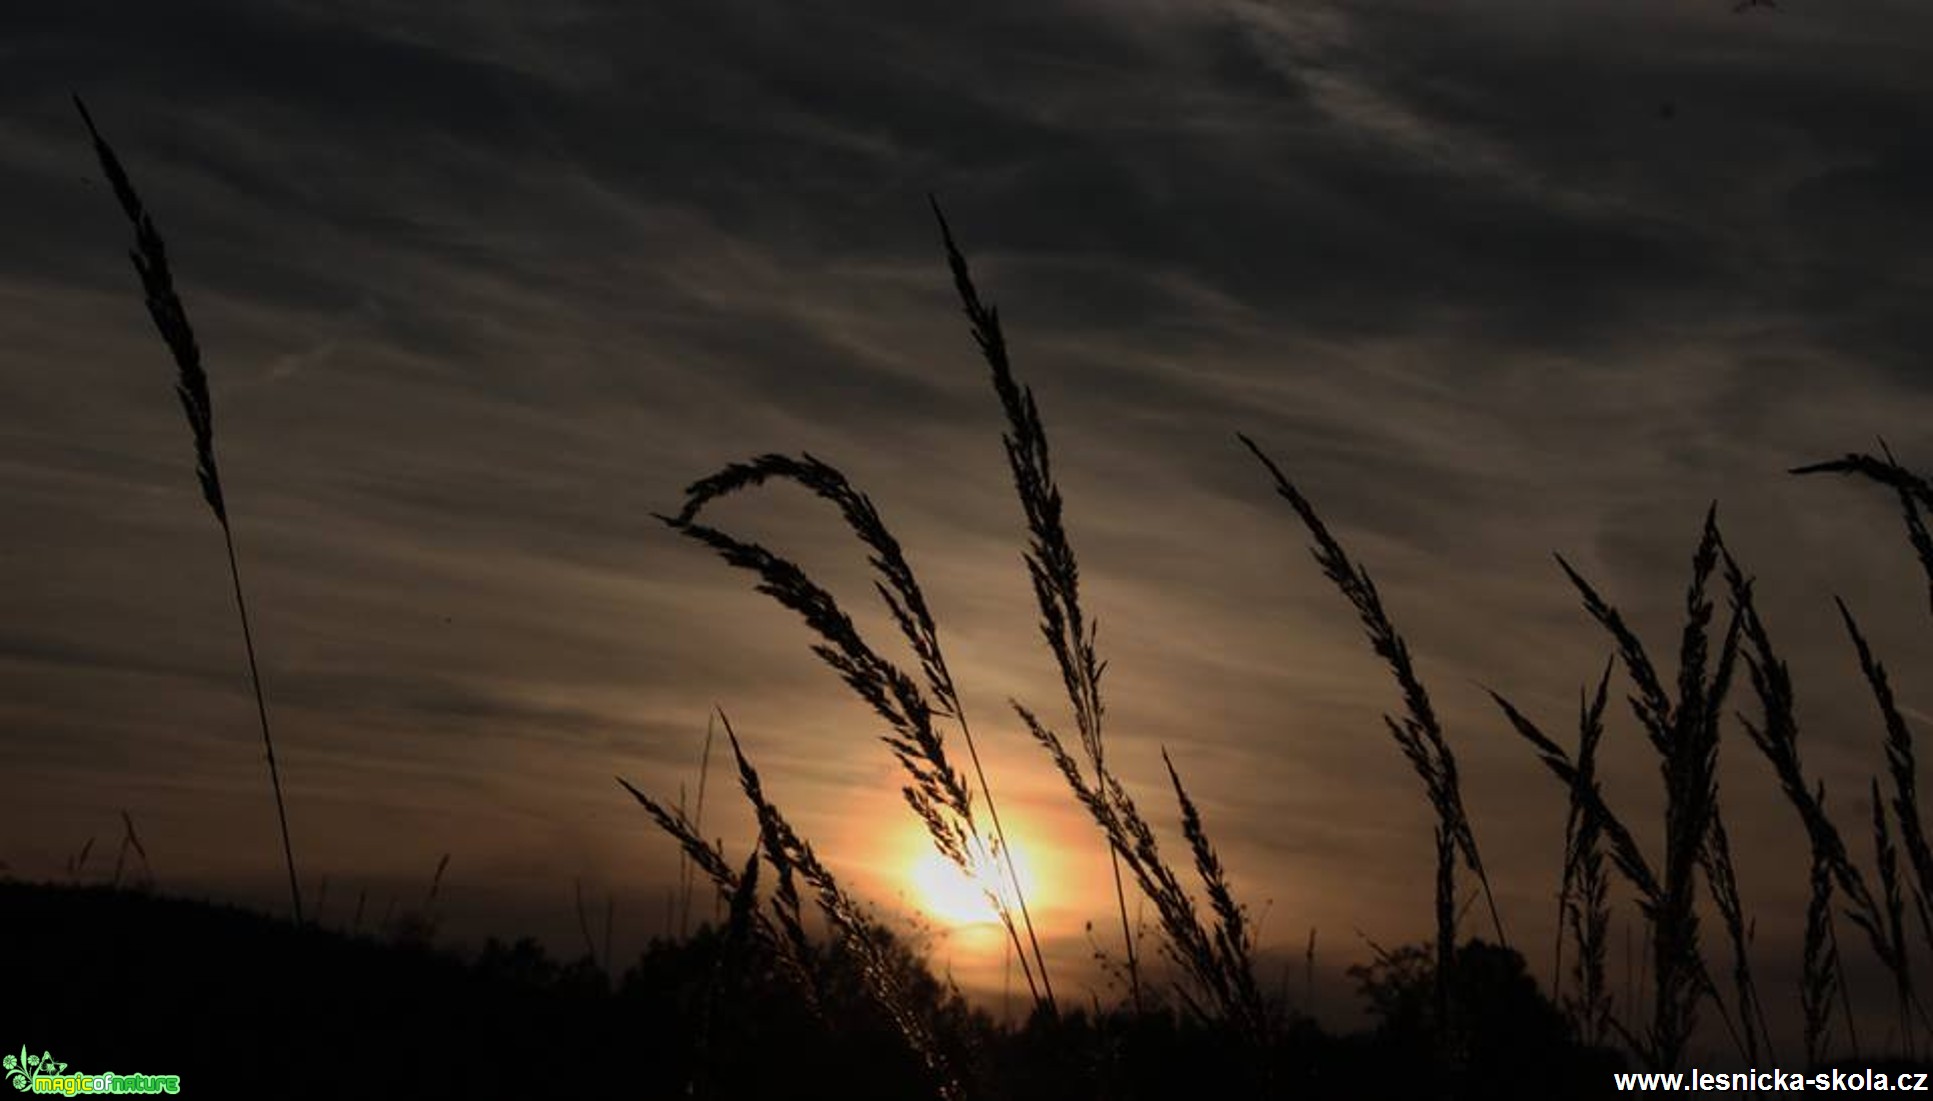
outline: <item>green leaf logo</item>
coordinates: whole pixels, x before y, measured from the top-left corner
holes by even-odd
[[[0,1069],[7,1074],[8,1082],[17,1090],[24,1092],[31,1091],[35,1075],[57,1075],[66,1071],[67,1064],[54,1060],[50,1052],[43,1051],[40,1055],[29,1054],[24,1045],[17,1054],[9,1054],[0,1060]]]

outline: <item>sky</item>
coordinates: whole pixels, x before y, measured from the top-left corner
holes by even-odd
[[[677,853],[613,779],[695,800],[709,717],[723,709],[779,804],[854,890],[891,914],[926,913],[937,956],[979,991],[1001,983],[998,939],[956,928],[922,882],[922,844],[877,720],[813,655],[797,618],[659,520],[693,480],[752,454],[810,452],[847,472],[901,540],[932,604],[1055,963],[1105,996],[1086,931],[1117,952],[1102,842],[1011,712],[1016,699],[1069,726],[1020,558],[1025,532],[1001,451],[1002,414],[953,293],[927,195],[938,195],[1043,413],[1102,658],[1110,759],[1171,845],[1181,844],[1159,752],[1171,753],[1268,948],[1297,954],[1315,928],[1325,985],[1371,949],[1431,936],[1432,810],[1380,719],[1401,700],[1237,431],[1266,448],[1374,577],[1442,714],[1509,934],[1547,975],[1563,796],[1487,700],[1494,687],[1563,737],[1610,650],[1551,557],[1560,552],[1615,602],[1668,665],[1699,523],[1712,500],[1798,682],[1806,759],[1864,854],[1865,783],[1883,768],[1880,730],[1831,600],[1850,602],[1918,721],[1933,702],[1910,674],[1929,639],[1925,589],[1888,498],[1870,486],[1784,472],[1886,440],[1909,467],[1933,466],[1933,389],[1928,382],[1933,9],[1903,0],[1789,0],[1736,13],[1717,0],[1416,3],[1046,0],[973,4],[683,2],[399,5],[311,0],[135,5],[79,0],[0,14],[0,511],[10,518],[0,549],[0,859],[14,876],[55,879],[91,837],[97,878],[131,814],[162,888],[287,908],[285,874],[219,529],[199,498],[170,363],[143,310],[121,219],[68,96],[81,93],[155,214],[207,358],[219,451],[305,892],[329,923],[419,901],[442,853],[445,922],[463,935],[539,933],[576,950],[575,884],[632,950],[667,927]],[[1802,835],[1766,764],[1728,723],[1721,794],[1768,989],[1792,990],[1805,888]],[[886,647],[862,552],[823,503],[774,487],[718,507],[717,522],[805,563]],[[1615,711],[1605,750],[1608,794],[1647,845],[1661,833],[1656,763],[1628,711]],[[741,855],[752,835],[721,754],[709,770],[705,824]]]

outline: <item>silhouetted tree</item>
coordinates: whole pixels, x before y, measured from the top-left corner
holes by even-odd
[[[1377,1024],[1372,1044],[1380,1056],[1373,1063],[1397,1075],[1430,1080],[1436,1087],[1428,1095],[1491,1098],[1595,1095],[1608,1089],[1610,1072],[1624,1064],[1618,1053],[1578,1043],[1563,1013],[1541,992],[1518,951],[1472,939],[1456,949],[1445,993],[1448,1010],[1439,1010],[1434,945],[1407,945],[1382,953],[1376,962],[1349,969]]]

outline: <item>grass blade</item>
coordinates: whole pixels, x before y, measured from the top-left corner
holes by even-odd
[[[1063,499],[1052,472],[1048,439],[1031,389],[1019,383],[1014,376],[997,310],[983,303],[937,199],[930,200],[956,287],[974,339],[990,369],[990,377],[1008,423],[1002,438],[1016,492],[1025,516],[1030,545],[1023,555],[1040,613],[1039,627],[1060,672],[1083,751],[1097,791],[1111,791],[1106,772],[1101,682],[1105,666],[1096,653],[1097,623],[1087,618],[1081,602],[1078,563],[1063,523]],[[1109,854],[1131,994],[1137,1007],[1142,997],[1136,945],[1127,916],[1118,845],[1110,845]]]
[[[73,99],[91,136],[97,157],[135,233],[135,244],[128,254],[143,284],[149,314],[178,367],[176,392],[192,431],[199,485],[222,530],[275,801],[289,882],[294,921],[303,923],[303,909],[285,807],[257,657],[240,577],[235,543],[229,521],[214,448],[212,401],[198,343],[184,306],[175,288],[164,242],[117,157],[96,126],[83,101],[76,95]]]
[[[1462,799],[1456,761],[1428,695],[1414,669],[1407,646],[1390,619],[1369,574],[1351,560],[1307,499],[1249,436],[1241,435],[1240,440],[1272,476],[1276,493],[1289,503],[1316,541],[1312,552],[1322,571],[1355,608],[1375,653],[1388,665],[1400,688],[1407,713],[1401,721],[1385,715],[1387,728],[1421,779],[1439,819],[1439,861],[1461,855],[1466,867],[1477,878],[1500,943],[1508,943]],[[1438,945],[1456,945],[1453,868],[1438,867]],[[1450,967],[1437,967],[1438,985],[1449,982]]]

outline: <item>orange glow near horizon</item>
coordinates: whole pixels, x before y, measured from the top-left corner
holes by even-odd
[[[962,870],[938,850],[919,823],[910,820],[894,832],[897,855],[888,865],[904,886],[906,900],[926,918],[948,932],[997,927],[1000,919],[989,893],[1016,911],[1014,887],[1005,862],[990,846],[978,847],[970,869]],[[1041,874],[1040,855],[1045,849],[1010,825],[1007,831],[1012,872],[1036,920],[1055,902],[1046,886],[1053,878]]]

